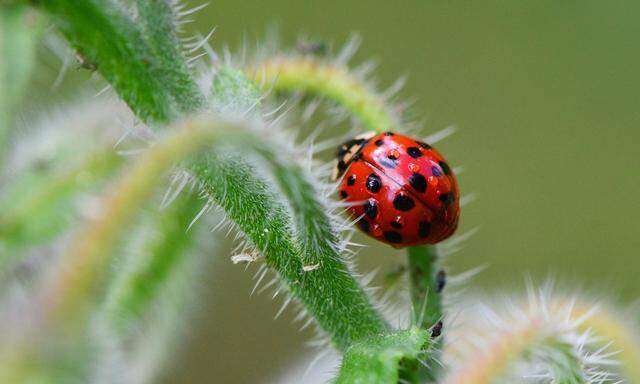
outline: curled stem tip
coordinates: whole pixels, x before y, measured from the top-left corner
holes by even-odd
[[[308,57],[298,57],[278,56],[262,61],[250,67],[245,70],[255,82],[262,85],[264,89],[272,89],[277,92],[299,92],[306,94],[323,97],[333,101],[343,107],[359,120],[365,129],[380,132],[397,129],[400,124],[400,119],[392,112],[388,101],[374,91],[364,82],[348,71],[344,66]]]

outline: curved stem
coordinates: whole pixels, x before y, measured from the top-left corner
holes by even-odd
[[[556,321],[541,318],[534,314],[526,318],[521,318],[517,327],[511,330],[505,330],[495,336],[487,347],[473,355],[472,359],[462,366],[454,368],[448,377],[444,380],[444,384],[491,384],[503,379],[514,364],[532,355],[534,351],[552,353],[543,353],[543,361],[554,375],[557,383],[578,384],[587,383],[587,375],[583,368],[583,363],[576,355],[574,346],[566,342],[562,337],[565,331]]]
[[[581,320],[577,328],[583,332],[590,332],[599,337],[602,341],[603,347],[607,342],[612,342],[611,349],[619,352],[615,355],[615,359],[620,363],[620,368],[629,383],[640,382],[640,339],[636,330],[637,326],[636,319],[633,319],[630,325],[624,316],[620,315],[613,311],[601,306],[594,309],[593,307],[584,302],[571,300],[572,312],[572,318]],[[563,308],[569,305],[570,300],[556,300],[555,306],[559,308]]]
[[[100,276],[116,245],[119,237],[145,200],[149,198],[160,178],[177,160],[190,156],[194,157],[185,163],[200,180],[205,191],[220,204],[258,250],[262,251],[268,264],[278,272],[294,296],[302,302],[321,327],[330,335],[338,348],[344,349],[354,342],[385,331],[387,327],[376,312],[344,263],[334,254],[318,255],[321,267],[311,271],[305,271],[309,255],[302,253],[302,249],[291,236],[291,225],[284,207],[244,162],[234,160],[227,155],[221,157],[213,151],[195,157],[194,152],[216,143],[232,143],[246,149],[265,147],[264,141],[244,131],[241,125],[203,120],[184,123],[173,133],[145,153],[123,176],[112,191],[101,203],[101,213],[83,228],[64,257],[39,302],[46,308],[45,314],[49,320],[71,329],[83,315],[100,281]]]
[[[62,320],[68,322],[81,312],[83,300],[89,299],[97,288],[101,272],[112,254],[118,239],[126,227],[126,223],[130,222],[136,215],[140,206],[151,196],[161,176],[173,166],[175,162],[216,142],[227,131],[232,131],[236,126],[229,123],[219,122],[206,125],[187,124],[158,143],[148,151],[120,178],[110,194],[102,199],[100,213],[77,234],[75,240],[60,261],[59,268],[44,291],[45,297],[43,301],[46,309],[45,315],[57,321]]]
[[[149,310],[172,279],[176,270],[180,270],[182,265],[186,263],[195,239],[195,231],[188,227],[202,206],[202,200],[192,193],[184,193],[168,206],[160,211],[154,210],[145,215],[138,238],[139,245],[133,249],[134,254],[125,254],[124,259],[124,266],[118,269],[107,292],[102,312],[108,327],[114,331],[116,336],[124,341],[135,328],[138,322]]]
[[[207,154],[203,162],[191,168],[210,197],[226,211],[228,216],[251,241],[252,245],[265,256],[266,263],[276,271],[291,294],[303,304],[310,315],[324,331],[328,333],[337,348],[344,350],[356,341],[384,332],[387,326],[371,305],[363,290],[352,277],[350,271],[335,252],[327,252],[327,239],[320,239],[321,243],[314,245],[307,243],[308,239],[302,239],[300,245],[292,235],[292,226],[285,207],[279,203],[267,185],[255,179],[253,168],[246,165],[244,160],[236,157],[224,159],[214,154]],[[319,228],[309,228],[308,231],[319,231]],[[263,141],[254,144],[260,146],[265,145]]]
[[[346,68],[331,62],[305,57],[295,57],[277,56],[258,63],[246,69],[247,74],[258,84],[262,84],[264,89],[271,89],[275,91],[298,92],[327,98],[342,106],[357,118],[361,122],[365,129],[380,132],[391,130],[396,130],[401,123],[399,118],[392,112],[386,100],[363,82],[350,73]]]
[[[85,61],[85,66],[98,69],[105,78],[143,121],[164,123],[178,117],[180,111],[192,111],[200,107],[195,85],[189,74],[185,72],[184,63],[173,55],[164,50],[170,41],[166,44],[158,40],[172,35],[166,31],[163,36],[146,27],[146,37],[151,37],[151,42],[147,41],[141,29],[119,3],[107,0],[48,0],[37,3],[50,14],[55,24],[82,56]],[[161,28],[161,24],[167,21],[149,20],[147,8],[142,6],[143,26]],[[163,19],[167,12],[158,12],[158,18]],[[167,62],[174,62],[171,66]]]

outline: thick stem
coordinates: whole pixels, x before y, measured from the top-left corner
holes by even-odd
[[[250,148],[269,164],[274,178],[293,214],[293,230],[295,241],[299,248],[301,266],[291,271],[286,268],[274,267],[285,280],[295,296],[307,305],[308,310],[322,328],[327,331],[338,348],[343,349],[360,339],[384,331],[388,327],[367,302],[362,301],[365,292],[350,278],[351,273],[342,260],[340,241],[327,213],[329,207],[318,197],[320,181],[311,179],[292,155],[291,151],[283,150],[282,143],[266,138]],[[242,72],[228,67],[221,67],[213,83],[212,90],[216,109],[244,113],[248,110],[256,118],[260,117],[259,100],[259,93],[253,84],[247,80]],[[301,281],[306,281],[309,287],[316,286],[320,289],[328,289],[327,282],[358,292],[357,296],[345,295],[339,290],[323,295],[313,295],[310,290],[298,290]],[[229,168],[224,159],[211,166],[220,168],[219,173],[229,172],[223,168]],[[285,260],[274,257],[271,265],[284,264]],[[259,243],[263,240],[264,236],[251,238]],[[277,255],[277,252],[264,252],[268,255]],[[303,268],[314,268],[306,273]],[[286,275],[281,272],[287,270]]]
[[[171,42],[165,44],[158,40],[163,38],[147,28],[147,36],[118,3],[107,0],[46,0],[38,3],[48,12],[59,29],[82,56],[86,67],[97,68],[105,78],[143,121],[164,123],[178,117],[180,111],[191,111],[200,107],[199,103],[200,99],[195,92],[195,83],[185,71],[184,62],[172,62],[180,59],[162,49]],[[158,21],[145,19],[141,25],[150,26]],[[149,12],[142,6],[143,15],[149,18]],[[163,12],[158,12],[158,19],[164,18]],[[166,33],[165,38],[169,39],[170,34]],[[156,54],[163,53],[161,58]]]
[[[251,241],[252,245],[264,255],[267,265],[275,270],[290,293],[304,305],[308,313],[331,338],[336,347],[343,350],[355,342],[386,331],[387,326],[377,313],[347,267],[335,252],[327,252],[324,244],[330,239],[321,239],[322,243],[313,245],[301,238],[300,244],[292,234],[294,230],[286,209],[273,194],[270,187],[254,177],[254,168],[248,166],[242,159],[226,157],[224,160],[213,154],[208,154],[190,167],[203,184],[203,188],[213,200],[223,208],[229,217]],[[308,231],[322,231],[318,228],[309,228]],[[264,141],[255,144],[264,146]]]
[[[367,384],[371,383],[392,384],[411,382],[418,382],[418,379],[409,372],[404,371],[404,367],[417,365],[421,364],[420,359],[424,351],[429,345],[429,334],[425,331],[414,327],[407,330],[392,332],[375,336],[361,341],[351,346],[345,353],[336,382],[336,384]]]
[[[291,224],[284,206],[274,196],[270,190],[243,161],[235,161],[227,156],[219,157],[214,150],[198,156],[193,154],[204,147],[219,143],[232,144],[245,149],[264,148],[265,142],[251,134],[241,125],[205,120],[188,122],[176,128],[176,132],[158,143],[142,156],[123,176],[101,203],[100,214],[84,226],[59,264],[39,303],[45,308],[46,321],[71,331],[84,318],[98,289],[102,274],[129,222],[137,215],[138,209],[152,194],[161,176],[177,161],[188,156],[195,156],[187,163],[194,174],[199,177],[205,191],[222,206],[230,217],[265,256],[268,265],[276,270],[296,298],[302,302],[321,327],[330,335],[338,348],[345,349],[354,342],[384,332],[387,328],[346,266],[335,254],[319,253],[314,261],[320,266],[312,272],[304,269],[313,253],[303,253],[304,246],[299,245],[291,236]],[[265,157],[268,163],[274,161],[269,157]]]
[[[181,113],[194,111],[204,103],[204,99],[194,80],[190,74],[181,51],[176,29],[177,17],[174,12],[171,0],[135,0],[138,11],[138,18],[143,34],[160,65],[164,70],[171,81],[166,83],[167,88],[176,99],[176,105]]]

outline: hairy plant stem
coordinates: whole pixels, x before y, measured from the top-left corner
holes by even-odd
[[[153,2],[139,1],[142,20],[136,23],[118,2],[106,0],[48,0],[37,3],[47,11],[58,28],[78,51],[83,58],[85,67],[97,69],[143,121],[151,123],[164,123],[179,117],[181,112],[198,110],[202,105],[202,97],[198,95],[197,88],[182,59],[175,53],[176,47],[166,50],[174,41],[172,31],[166,28],[169,22],[166,18],[171,17],[166,5],[156,8],[158,13],[147,7]]]
[[[291,236],[291,226],[285,209],[264,184],[254,176],[252,169],[241,161],[234,162],[230,157],[221,157],[212,151],[196,156],[194,152],[218,143],[233,143],[244,148],[264,148],[266,143],[247,131],[242,125],[206,120],[186,122],[144,154],[122,177],[108,196],[100,204],[102,213],[85,226],[62,259],[41,301],[48,319],[72,331],[80,320],[86,317],[85,313],[97,291],[105,265],[110,259],[119,238],[144,201],[149,198],[160,178],[175,162],[188,156],[193,156],[186,164],[199,179],[205,191],[223,207],[229,216],[249,238],[256,248],[262,251],[269,266],[275,269],[296,298],[300,300],[322,328],[330,335],[338,348],[345,349],[355,341],[384,332],[387,327],[369,303],[367,298],[342,261],[333,254],[318,255],[319,269],[312,271],[304,271],[308,256]]]
[[[409,382],[414,383],[420,382],[412,371],[403,370],[404,367],[422,364],[419,360],[424,351],[429,345],[430,336],[427,331],[413,327],[408,330],[394,332],[366,339],[353,345],[345,352],[338,376],[335,384],[367,384],[371,383],[392,384]]]
[[[323,97],[333,101],[342,106],[356,117],[361,123],[365,129],[380,132],[397,129],[400,125],[400,120],[391,110],[385,99],[369,87],[362,81],[351,74],[344,66],[328,61],[305,57],[276,56],[258,63],[247,68],[246,72],[258,84],[262,84],[265,90],[272,89],[277,92],[300,92],[311,95]]]
[[[371,306],[363,292],[340,260],[327,258],[318,273],[305,273],[298,248],[287,232],[285,210],[274,220],[273,201],[264,201],[250,217],[246,217],[247,204],[257,198],[256,194],[249,190],[239,193],[246,185],[226,184],[238,188],[237,195],[221,193],[224,189],[222,181],[231,181],[233,175],[246,182],[251,173],[239,164],[235,169],[219,164],[219,159],[212,155],[203,157],[191,163],[190,167],[209,192],[251,239],[258,249],[263,250],[266,246],[275,247],[280,241],[287,240],[292,246],[285,250],[268,248],[265,253],[268,263],[276,269],[296,297],[304,303],[323,329],[329,333],[337,346],[344,349],[353,341],[385,330],[386,326]],[[98,69],[139,116],[145,120],[165,122],[172,119],[177,114],[173,100],[182,100],[182,95],[175,95],[168,83],[176,81],[159,66],[159,61],[142,33],[126,14],[112,4],[97,0],[91,0],[77,7],[68,0],[53,0],[43,5],[57,19],[59,28],[82,54],[98,63]],[[103,255],[105,251],[87,243],[82,246],[92,249],[78,249],[76,253],[94,252],[98,255]],[[111,229],[107,226],[94,235],[107,238]],[[89,28],[84,20],[96,18],[97,22]],[[224,174],[228,170],[243,170],[245,174]],[[84,283],[69,278],[68,287]],[[229,213],[230,208],[238,210],[235,216]],[[259,227],[257,217],[266,221]],[[122,193],[135,193],[132,188]],[[68,288],[61,287],[61,292],[68,292]],[[59,302],[74,301],[68,298]],[[210,183],[217,179],[222,183]],[[353,318],[357,321],[344,321]],[[336,289],[340,293],[332,294]]]
[[[633,316],[626,316],[617,313],[602,306],[594,306],[582,301],[571,299],[560,300],[559,298],[552,306],[561,309],[569,305],[573,308],[572,315],[573,319],[583,319],[577,326],[580,331],[593,333],[603,341],[601,343],[604,347],[608,342],[612,342],[611,349],[617,351],[616,359],[620,364],[620,370],[626,378],[628,383],[633,383],[640,382],[640,338],[637,333],[636,328],[636,320]],[[633,319],[629,322],[628,318]]]
[[[318,198],[320,182],[311,180],[295,158],[282,155],[288,151],[278,148],[278,143],[265,139],[262,145],[252,146],[253,150],[269,164],[278,187],[286,197],[286,201],[293,211],[293,227],[302,265],[296,273],[284,279],[294,281],[308,281],[308,285],[321,285],[320,281],[331,282],[347,286],[349,290],[361,291],[360,287],[351,281],[351,273],[343,262],[341,254],[344,250],[327,213],[328,207]],[[314,297],[300,290],[302,296],[307,296],[302,302],[317,302],[310,306],[310,311],[323,329],[333,330],[329,333],[338,348],[343,349],[356,340],[384,331],[388,327],[370,306],[348,297],[342,297],[347,302],[341,303],[334,298]],[[260,103],[259,94],[251,82],[239,71],[229,67],[223,67],[219,71],[214,81],[212,92],[213,98],[223,103],[222,109],[251,110],[255,118],[259,118],[259,107],[250,109]],[[300,274],[305,268],[313,268],[313,270]],[[353,312],[349,317],[349,306]],[[324,310],[317,309],[325,306]],[[275,270],[282,271],[282,267]]]
[[[362,122],[365,128],[379,132],[398,129],[401,120],[395,115],[382,97],[343,67],[327,61],[306,57],[293,57],[277,56],[258,63],[246,69],[247,73],[253,74],[253,80],[258,84],[262,84],[265,89],[288,92],[298,92],[327,98],[342,106]],[[440,363],[436,363],[440,354],[442,317],[441,297],[444,281],[444,272],[436,268],[437,252],[434,246],[407,247],[409,277],[411,284],[410,288],[416,325],[424,329],[431,329],[438,341],[431,348],[428,367],[416,366],[422,379],[435,380]]]
[[[165,84],[168,90],[176,99],[176,104],[180,112],[184,113],[191,112],[203,105],[204,98],[194,81],[184,60],[177,34],[177,21],[171,0],[136,0],[136,5],[138,12],[138,19],[144,36],[159,63],[160,67],[164,69],[171,80]]]
[[[553,382],[571,384],[581,384],[590,382],[584,369],[584,364],[578,356],[574,345],[567,342],[563,337],[574,330],[561,323],[559,318],[546,318],[538,313],[530,313],[520,318],[518,324],[513,324],[512,328],[504,330],[493,336],[488,347],[475,355],[467,363],[453,369],[443,382],[447,384],[492,384],[502,382],[507,379],[511,369],[519,361],[535,358],[543,362],[552,376]]]

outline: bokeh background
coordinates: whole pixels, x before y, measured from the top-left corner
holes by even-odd
[[[454,166],[465,166],[460,179],[463,194],[476,193],[477,200],[463,209],[460,233],[479,226],[479,232],[466,242],[466,247],[446,261],[453,274],[485,263],[489,267],[469,284],[476,290],[488,292],[523,290],[526,275],[539,282],[551,277],[562,287],[576,287],[589,294],[608,297],[615,302],[628,303],[640,296],[638,273],[640,266],[640,95],[640,22],[640,3],[633,1],[486,1],[482,2],[405,0],[239,1],[217,0],[195,15],[189,29],[204,32],[217,25],[212,44],[216,50],[228,45],[233,49],[264,40],[265,32],[276,25],[284,45],[294,46],[301,34],[340,46],[353,31],[364,39],[353,63],[375,58],[379,64],[375,74],[381,85],[389,85],[400,76],[409,75],[402,96],[415,100],[414,109],[424,121],[424,135],[454,124],[459,132],[437,146]],[[250,273],[229,261],[228,243],[222,243],[201,283],[202,297],[190,323],[185,345],[175,351],[173,365],[164,378],[165,383],[273,383],[293,365],[303,369],[315,352],[304,344],[313,335],[292,325],[293,310],[273,321],[279,305],[267,294],[248,296],[253,286]],[[80,88],[92,86],[85,72],[72,70],[61,86],[50,92],[60,64],[54,58],[45,61],[34,81],[32,100],[41,109],[73,99]],[[372,247],[364,248],[357,259],[364,272],[381,265],[383,271],[401,262],[403,254],[360,238]]]

